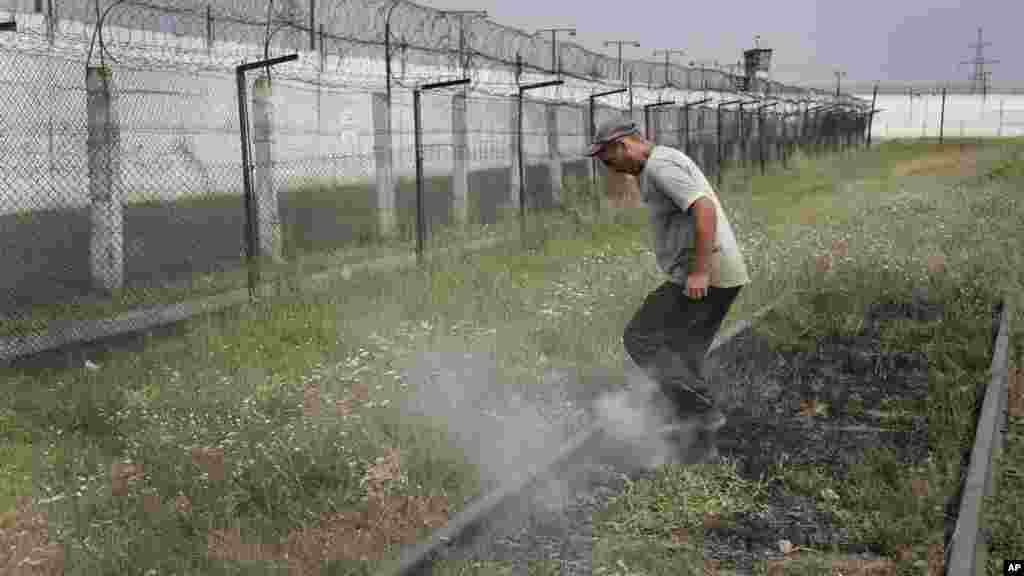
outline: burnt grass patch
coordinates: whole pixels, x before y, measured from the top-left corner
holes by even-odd
[[[809,336],[803,339],[779,338],[777,329],[788,321],[774,312],[721,348],[710,360],[709,373],[715,390],[719,391],[729,422],[719,435],[719,450],[723,457],[735,462],[739,477],[767,485],[765,508],[758,512],[741,512],[705,531],[705,557],[747,572],[759,561],[781,558],[779,541],[823,551],[862,555],[867,558],[889,555],[904,542],[918,543],[933,537],[927,523],[909,521],[931,513],[936,495],[912,493],[910,478],[919,478],[931,454],[926,403],[930,392],[929,356],[915,347],[916,338],[896,346],[885,343],[882,333],[888,323],[909,322],[920,337],[943,318],[943,307],[916,297],[907,302],[879,301],[867,307],[852,330],[834,330],[826,336]]]

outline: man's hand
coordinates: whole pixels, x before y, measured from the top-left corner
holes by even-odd
[[[687,296],[692,299],[702,299],[706,296],[709,283],[709,274],[705,272],[689,273],[687,277],[686,290]]]

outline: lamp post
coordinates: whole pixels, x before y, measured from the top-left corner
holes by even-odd
[[[618,58],[619,78],[621,82],[624,78],[622,63],[622,48],[623,44],[628,44],[634,47],[640,47],[640,43],[635,41],[628,41],[617,40],[613,41],[605,41],[604,46],[617,45],[618,47]]]
[[[391,40],[390,21],[393,11],[402,0],[392,0],[392,3],[388,10],[385,20],[385,56],[386,78],[386,90],[389,109],[392,100],[391,95],[391,82],[392,78],[391,69]]]
[[[669,86],[670,82],[669,77],[669,59],[672,54],[677,54],[682,55],[686,52],[682,50],[673,50],[668,49],[664,50],[654,50],[654,56],[658,56],[660,54],[665,54],[665,86]]]
[[[846,72],[841,70],[836,70],[834,74],[836,78],[836,88],[835,95],[836,99],[839,99],[841,95],[840,86],[840,82],[841,78],[846,76]]]
[[[467,65],[465,54],[465,43],[464,22],[465,16],[482,17],[488,17],[487,11],[475,10],[443,10],[439,13],[446,15],[454,15],[459,17],[459,44],[460,64],[462,75],[465,78]]]
[[[568,32],[569,36],[576,37],[576,28],[544,28],[537,31],[538,34],[545,32],[551,32],[552,52],[552,72],[560,75],[561,72],[558,58],[557,57],[558,52],[556,46],[557,39],[556,36],[558,32]]]

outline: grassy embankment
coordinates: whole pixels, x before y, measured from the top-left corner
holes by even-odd
[[[443,422],[403,416],[397,406],[408,390],[398,371],[416,351],[443,349],[492,352],[508,387],[529,392],[551,364],[615,373],[622,370],[621,329],[646,292],[658,284],[643,211],[629,210],[594,217],[582,209],[545,218],[543,246],[522,252],[516,242],[465,258],[457,254],[439,258],[426,268],[355,277],[322,294],[280,298],[189,322],[178,337],[152,342],[143,353],[110,352],[94,357],[97,369],[8,371],[4,378],[2,503],[9,509],[17,496],[30,496],[47,520],[33,524],[28,508],[6,514],[2,525],[29,527],[24,555],[53,565],[48,555],[63,555],[69,574],[170,572],[216,574],[289,565],[311,574],[326,564],[326,573],[364,573],[391,557],[397,543],[421,537],[483,488],[478,469],[447,441]],[[729,324],[783,295],[791,295],[780,316],[791,321],[785,341],[796,347],[827,331],[844,329],[844,310],[811,318],[802,304],[816,292],[847,291],[850,311],[884,293],[903,294],[927,280],[947,304],[943,326],[892,333],[894,344],[928,349],[936,368],[932,403],[905,409],[928,410],[934,469],[915,472],[934,479],[929,497],[907,506],[910,473],[868,491],[887,467],[884,454],[859,477],[839,485],[808,470],[779,470],[788,483],[835,488],[849,520],[888,551],[907,545],[918,560],[941,531],[941,513],[933,507],[954,484],[963,443],[970,440],[968,391],[988,367],[988,308],[1000,287],[1020,286],[1018,241],[1024,210],[1014,193],[1024,178],[1019,161],[1020,143],[963,152],[975,165],[962,165],[959,147],[891,144],[842,158],[798,159],[788,171],[728,180],[722,194],[747,255],[754,283],[727,318]],[[758,505],[759,492],[725,466],[696,470],[666,469],[654,483],[631,488],[603,519],[595,561],[615,573],[621,560],[633,570],[677,575],[680,561],[700,552],[673,541],[673,530],[694,526],[705,516]],[[999,175],[957,194],[940,186],[966,174],[994,170]],[[821,275],[816,260],[845,239],[849,254]],[[448,573],[499,573],[502,568],[456,565]],[[944,272],[928,274],[927,257],[942,254]]]

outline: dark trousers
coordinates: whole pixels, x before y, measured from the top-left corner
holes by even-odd
[[[625,329],[623,337],[624,346],[632,361],[657,383],[662,392],[675,407],[676,415],[683,418],[701,414],[714,407],[714,399],[708,390],[704,358],[723,320],[742,287],[724,288],[709,287],[703,299],[691,299],[686,295],[685,287],[667,280],[647,297]]]

